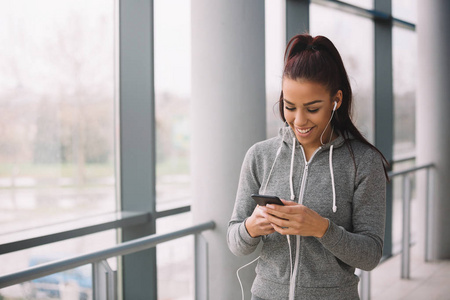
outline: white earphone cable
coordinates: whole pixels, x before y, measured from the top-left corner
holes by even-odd
[[[261,257],[259,255],[258,257],[250,262],[239,268],[236,272],[237,277],[240,285],[241,290],[242,300],[245,300],[244,295],[244,291],[242,283],[239,275],[239,271],[244,268],[250,265],[256,261]]]

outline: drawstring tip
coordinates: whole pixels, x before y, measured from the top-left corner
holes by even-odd
[[[335,213],[337,210],[337,206],[333,206],[333,212]]]
[[[293,201],[295,200],[295,196],[293,195],[291,195],[290,200]]]

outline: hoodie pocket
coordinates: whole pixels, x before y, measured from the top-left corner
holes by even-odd
[[[289,249],[286,236],[280,234],[276,232],[263,237],[263,242],[264,242],[256,270],[257,274],[268,281],[275,282],[281,284],[289,284],[290,273],[291,267],[290,269]]]
[[[346,285],[356,284],[358,280],[354,273],[354,268],[344,263],[335,257],[331,252],[326,249],[313,237],[304,237],[302,241],[300,257],[299,275],[297,279],[300,286],[305,287],[336,287]]]

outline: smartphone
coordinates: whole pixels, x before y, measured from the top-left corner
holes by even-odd
[[[252,194],[251,196],[259,206],[264,206],[267,204],[273,204],[280,205],[284,205],[280,198],[276,196],[260,195],[256,194]]]

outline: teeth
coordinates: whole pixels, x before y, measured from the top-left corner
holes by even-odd
[[[301,134],[305,134],[309,132],[312,128],[308,128],[310,129],[301,130],[303,129],[297,129]]]

